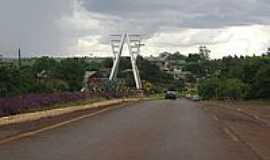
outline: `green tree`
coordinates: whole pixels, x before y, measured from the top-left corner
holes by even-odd
[[[27,93],[31,93],[35,91],[35,86],[36,88],[37,83],[35,75],[33,71],[33,68],[30,66],[21,66],[19,69],[18,75],[17,75],[19,79],[19,83],[17,85],[18,89],[19,87],[20,92],[25,94]]]
[[[194,76],[198,77],[202,77],[206,76],[208,70],[206,68],[207,66],[200,63],[188,63],[190,64],[185,65],[184,70],[187,71],[191,72]]]
[[[44,74],[47,74],[45,75],[51,78],[55,77],[57,73],[57,68],[59,67],[59,63],[53,58],[47,57],[40,57],[42,58],[38,58],[34,63],[32,67],[33,69],[34,74],[37,76],[39,73],[44,72]]]
[[[256,74],[254,86],[254,92],[256,92],[256,97],[259,98],[268,98],[269,100],[270,96],[270,65],[264,65],[261,70],[259,70],[257,74]]]
[[[105,58],[105,59],[102,63],[102,67],[107,68],[112,68],[113,64],[113,59],[111,58]]]
[[[137,64],[140,71],[140,73],[142,80],[144,80],[150,82],[154,84],[168,85],[172,83],[174,79],[173,76],[173,75],[168,74],[160,70],[160,68],[155,64],[147,60],[140,56],[137,59]]]
[[[209,79],[208,79],[201,81],[198,87],[198,91],[200,96],[204,98],[202,99],[208,99],[206,100],[214,98],[216,99],[219,97],[220,89],[220,82],[218,78],[211,78]]]
[[[246,98],[248,90],[248,85],[244,84],[241,80],[237,79],[227,79],[220,83],[221,92],[220,97],[221,98],[225,98],[227,97],[235,99],[241,99]]]
[[[201,61],[202,59],[201,55],[199,54],[189,54],[187,58],[186,59],[187,62],[193,62],[197,63]]]
[[[187,57],[184,55],[183,55],[179,52],[175,52],[174,54],[170,54],[167,58],[167,60],[186,60]]]
[[[68,58],[63,60],[62,60],[58,69],[58,73],[57,78],[62,80],[66,82],[70,91],[79,91],[82,87],[83,84],[82,84],[85,72],[86,71],[89,64],[85,62],[85,60],[84,59],[74,58]]]
[[[85,69],[89,71],[98,71],[102,69],[103,68],[104,68],[102,64],[94,61],[93,61],[89,63],[85,63]]]
[[[13,96],[20,93],[20,91],[18,87],[17,87],[20,82],[19,71],[17,67],[13,65],[9,66],[5,65],[1,65],[0,68],[0,93],[1,97],[12,96]]]
[[[200,97],[201,96],[205,99],[223,99],[229,97],[227,98],[237,99],[241,99],[246,98],[249,90],[249,86],[238,79],[223,79],[215,78],[212,78],[205,80],[200,83],[198,89]]]

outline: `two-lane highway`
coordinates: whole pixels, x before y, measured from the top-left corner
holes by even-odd
[[[51,130],[26,138],[0,146],[0,159],[3,160],[147,160],[164,160],[168,159],[189,160],[225,160],[229,159],[234,160],[256,160],[256,156],[245,145],[240,142],[234,141],[224,130],[223,126],[207,114],[196,103],[183,99],[174,101],[165,100],[161,101],[151,101],[135,104],[129,107],[122,108],[100,114],[96,116],[88,118]]]

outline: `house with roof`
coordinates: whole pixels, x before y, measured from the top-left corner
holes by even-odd
[[[95,92],[99,91],[100,86],[102,86],[107,79],[108,81],[108,78],[104,76],[104,73],[97,71],[86,71],[84,77],[83,84],[83,88],[80,90],[83,92]]]

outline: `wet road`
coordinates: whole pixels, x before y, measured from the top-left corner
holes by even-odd
[[[88,118],[59,128],[44,132],[40,134],[0,146],[0,159],[7,160],[160,160],[172,159],[185,160],[225,160],[229,159],[236,160],[256,160],[256,156],[244,144],[235,141],[223,131],[223,126],[216,121],[199,107],[196,103],[186,100],[182,100],[170,101],[164,100],[162,101],[152,101],[135,104],[129,107],[117,109],[116,110],[100,114],[94,117]]]

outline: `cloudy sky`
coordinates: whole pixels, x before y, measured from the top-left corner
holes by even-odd
[[[128,33],[139,33],[144,35],[146,45],[142,51],[142,55],[156,55],[160,52],[165,51],[179,51],[184,54],[197,52],[198,45],[207,45],[212,50],[211,57],[216,58],[231,54],[240,54],[251,55],[254,53],[259,54],[266,50],[270,45],[270,0],[1,0],[0,5],[0,53],[7,57],[15,57],[17,48],[22,48],[23,56],[39,56],[43,55],[56,56],[88,56],[92,53],[97,56],[108,56],[112,55],[109,43],[109,34]]]

